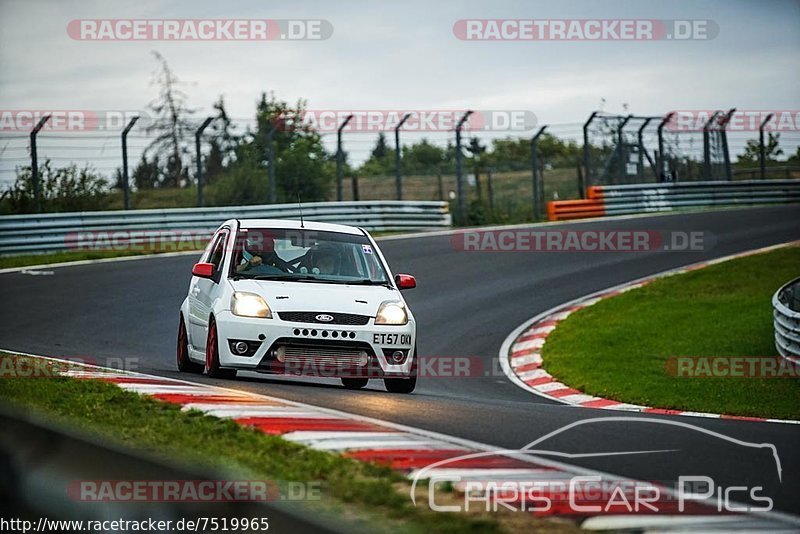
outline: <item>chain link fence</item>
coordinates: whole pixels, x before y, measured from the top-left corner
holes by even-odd
[[[255,162],[235,185],[239,189],[235,204],[257,204],[318,200],[449,200],[457,224],[475,224],[530,221],[542,217],[546,200],[584,198],[587,186],[689,181],[800,177],[795,152],[800,141],[796,128],[775,133],[735,127],[732,110],[688,114],[677,112],[656,116],[621,115],[593,112],[585,122],[540,125],[528,118],[518,127],[495,127],[500,121],[496,112],[477,112],[464,123],[459,150],[456,125],[464,110],[448,112],[448,120],[426,129],[414,118],[400,127],[388,112],[380,112],[384,120],[370,124],[368,114],[343,127],[347,113],[336,111],[326,123],[318,113],[307,135],[287,141],[288,131],[276,127],[270,135],[262,120],[218,118],[187,120],[172,153],[158,150],[158,136],[145,115],[122,136],[135,112],[118,113],[114,120],[97,120],[93,126],[70,129],[68,124],[45,124],[34,139],[29,128],[0,129],[0,208],[4,214],[36,211],[36,205],[11,206],[11,192],[24,178],[41,181],[39,195],[47,199],[57,197],[47,176],[74,165],[77,172],[61,178],[79,189],[83,168],[105,180],[105,190],[90,192],[97,195],[97,205],[83,203],[79,209],[124,209],[125,155],[132,208],[183,207],[231,204],[220,191],[226,188],[238,160],[246,156]],[[315,198],[305,198],[304,182],[313,178],[300,174],[289,176],[280,170],[292,158],[296,159],[293,169],[302,168],[303,162],[317,160]],[[45,211],[70,211],[76,208],[67,201],[48,204]],[[310,140],[320,145],[318,151],[297,152],[296,144]],[[30,176],[35,153],[39,176]],[[752,155],[767,152],[764,164]]]

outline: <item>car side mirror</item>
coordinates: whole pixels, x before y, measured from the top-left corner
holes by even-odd
[[[192,272],[193,276],[210,279],[214,276],[215,268],[214,264],[210,263],[198,263],[193,266]]]
[[[406,274],[396,274],[395,277],[395,282],[397,286],[400,290],[411,289],[416,288],[416,281],[414,277],[410,275]]]

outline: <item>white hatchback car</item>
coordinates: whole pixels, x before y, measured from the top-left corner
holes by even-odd
[[[369,233],[360,228],[334,224],[285,220],[233,220],[222,224],[212,237],[199,262],[194,265],[188,296],[181,305],[177,350],[177,367],[182,372],[206,373],[213,377],[235,377],[237,370],[340,378],[345,387],[355,389],[364,387],[370,378],[381,378],[389,392],[410,393],[415,389],[417,375],[416,322],[399,290],[416,287],[413,276],[400,274],[393,277],[379,248]]]

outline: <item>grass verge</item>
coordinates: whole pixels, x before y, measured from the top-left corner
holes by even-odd
[[[203,415],[199,412],[181,412],[180,406],[147,398],[102,381],[82,380],[60,377],[22,380],[0,372],[0,402],[44,416],[56,423],[96,436],[100,440],[207,467],[242,472],[256,479],[309,482],[321,482],[321,501],[308,503],[311,507],[367,522],[375,531],[430,532],[511,532],[521,525],[538,526],[553,532],[571,532],[576,530],[572,525],[549,519],[535,519],[527,514],[506,515],[437,513],[430,511],[424,504],[414,507],[409,497],[410,485],[402,475],[383,466],[355,461],[330,453],[309,448],[241,426],[232,421]],[[21,357],[0,353],[0,370],[10,368],[4,359]],[[196,451],[214,451],[213,457]]]
[[[621,401],[662,408],[761,417],[800,419],[800,382],[797,378],[679,377],[669,371],[674,363],[673,357],[751,356],[756,357],[776,356],[773,334],[771,297],[779,287],[800,274],[800,247],[794,246],[725,262],[695,271],[663,278],[573,313],[548,336],[542,354],[546,369],[564,383],[589,394]]]
[[[122,257],[149,255],[170,252],[176,252],[176,250],[94,250],[92,251],[68,251],[40,254],[27,254],[11,256],[4,256],[0,257],[0,269],[32,266],[66,262]],[[202,251],[197,251],[198,255]]]

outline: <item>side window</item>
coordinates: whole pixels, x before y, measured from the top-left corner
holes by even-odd
[[[226,231],[219,234],[209,257],[208,262],[213,264],[218,272],[221,267],[224,256],[226,236],[228,235]]]
[[[217,242],[219,238],[219,234],[215,234],[209,240],[198,262],[208,263],[211,255],[216,246]]]

